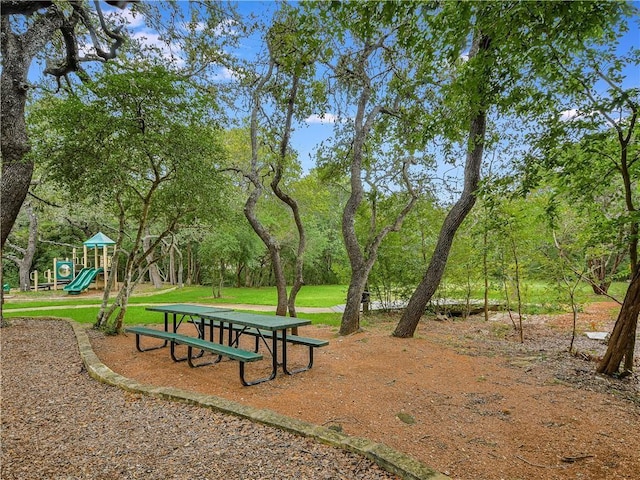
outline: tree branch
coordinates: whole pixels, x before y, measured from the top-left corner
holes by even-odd
[[[42,198],[38,196],[31,191],[30,192],[29,190],[28,195],[41,202],[49,206],[50,206],[58,208],[62,208],[62,206],[49,201]]]
[[[35,1],[17,0],[4,0],[0,11],[1,15],[5,16],[17,14],[30,16],[38,10],[47,8],[53,5],[53,1],[49,0]]]

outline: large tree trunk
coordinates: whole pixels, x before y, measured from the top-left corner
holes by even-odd
[[[276,315],[286,315],[288,310],[292,316],[296,316],[295,305],[296,295],[303,285],[302,274],[303,257],[306,246],[305,234],[298,208],[297,202],[280,188],[280,184],[288,151],[295,103],[298,91],[299,75],[294,75],[292,79],[292,85],[289,92],[277,163],[273,166],[274,174],[271,184],[272,190],[277,197],[291,209],[298,233],[299,239],[296,260],[296,270],[291,298],[287,296],[287,284],[281,257],[279,242],[257,218],[256,207],[263,190],[258,167],[258,114],[261,107],[260,102],[262,89],[271,77],[276,62],[271,59],[268,72],[263,76],[257,85],[254,95],[251,119],[251,139],[252,153],[251,172],[245,175],[251,182],[254,188],[245,204],[244,213],[253,228],[268,249],[271,261],[272,271],[277,289],[277,298]]]
[[[632,101],[630,96],[626,95],[625,101],[633,114],[628,118],[628,131],[623,131],[621,124],[614,121],[607,114],[603,114],[617,131],[620,148],[620,160],[617,166],[621,174],[624,187],[625,205],[631,219],[630,226],[629,256],[632,272],[632,278],[617,320],[611,335],[606,353],[597,368],[597,372],[612,375],[617,373],[624,358],[624,371],[631,372],[633,368],[637,325],[640,311],[640,266],[638,262],[638,236],[640,227],[636,217],[637,210],[634,204],[633,194],[637,186],[634,184],[630,169],[631,165],[636,160],[628,161],[628,147],[633,138],[633,134],[638,116],[638,105]]]
[[[252,181],[254,188],[245,204],[244,210],[245,216],[268,250],[277,289],[277,298],[276,315],[286,316],[287,312],[287,297],[286,280],[280,254],[280,246],[276,239],[271,235],[257,217],[256,210],[257,202],[262,192],[262,187],[257,172],[251,176],[256,181]]]
[[[412,337],[420,319],[424,312],[427,304],[435,292],[440,282],[445,269],[448,257],[455,234],[475,203],[475,193],[479,183],[486,129],[486,113],[487,105],[478,105],[478,110],[470,125],[468,141],[468,151],[465,164],[464,179],[464,188],[460,197],[448,214],[442,226],[434,252],[424,277],[413,294],[397,326],[392,335],[401,338]],[[478,32],[472,52],[472,56],[489,50],[490,39]],[[487,85],[479,79],[478,88],[481,93],[486,89]],[[490,65],[486,65],[482,75],[488,80]]]
[[[12,31],[8,15],[1,17],[1,35],[2,71],[0,77],[0,90],[2,94],[0,98],[0,148],[2,160],[2,174],[0,180],[0,249],[3,247],[16,219],[29,188],[34,167],[33,160],[25,158],[30,149],[25,120],[25,107],[29,86],[27,77],[33,58],[50,40],[55,32],[62,24],[61,17],[57,16],[58,9],[53,5],[45,15],[40,16],[28,30],[19,36]]]
[[[640,269],[636,269],[628,289],[622,306],[610,337],[605,355],[597,367],[597,372],[609,375],[613,375],[617,373],[624,358],[624,371],[633,372],[634,355],[638,317],[640,313]]]
[[[79,23],[92,22],[93,15],[85,9],[84,2],[20,1],[6,2],[2,1],[0,45],[2,60],[2,71],[0,77],[0,148],[2,160],[2,174],[0,180],[0,251],[4,245],[28,191],[34,167],[33,161],[25,156],[30,149],[24,116],[28,89],[28,73],[33,60],[38,53],[44,52],[46,45],[52,41],[57,30],[62,30],[66,47],[62,62],[49,62],[44,72],[53,75],[58,79],[79,68],[78,48],[75,28]],[[109,47],[109,53],[101,49],[98,53],[103,61],[113,57],[125,38],[116,31],[110,31],[101,15],[101,28],[113,42]],[[123,9],[128,1],[123,1],[113,5]],[[65,18],[65,11],[69,12],[68,5],[72,6],[73,13]],[[17,26],[18,33],[12,30],[12,23]],[[64,8],[58,7],[65,2]],[[46,9],[43,13],[37,11]]]

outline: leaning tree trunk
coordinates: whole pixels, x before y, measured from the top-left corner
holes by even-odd
[[[609,375],[613,375],[617,373],[624,358],[624,371],[633,372],[634,355],[637,325],[640,312],[640,269],[636,268],[613,330],[609,339],[607,351],[597,367],[597,372]]]
[[[466,159],[464,175],[464,188],[462,194],[445,219],[439,235],[435,250],[423,279],[414,292],[397,326],[392,335],[401,338],[412,337],[429,301],[435,292],[440,282],[445,269],[449,253],[457,230],[471,210],[476,200],[475,193],[479,183],[486,128],[486,105],[478,105],[478,111],[471,122],[468,140],[469,147]],[[490,44],[490,38],[480,33],[474,40],[473,57],[480,52],[488,52]],[[490,71],[490,66],[486,64],[482,75],[487,84]],[[487,88],[485,83],[479,82],[479,87],[481,91]],[[479,92],[482,99],[485,95]]]
[[[277,240],[273,237],[259,220],[256,213],[256,207],[258,199],[262,192],[262,187],[256,173],[254,176],[254,188],[246,202],[244,210],[245,216],[255,231],[268,249],[277,290],[277,298],[276,315],[286,316],[287,312],[287,296],[286,279],[280,253],[280,246]]]
[[[280,254],[280,249],[279,245],[275,245],[270,248],[271,259],[277,292],[277,305],[275,314],[277,315],[286,316],[288,308],[288,300],[287,295],[286,280]]]
[[[597,368],[597,372],[612,375],[617,373],[624,358],[624,372],[633,372],[634,355],[638,317],[640,313],[640,267],[638,263],[638,236],[640,227],[636,218],[637,210],[633,201],[633,195],[635,187],[630,170],[631,164],[636,160],[628,161],[628,147],[633,138],[634,129],[638,116],[637,104],[626,97],[625,101],[632,112],[628,121],[629,128],[625,135],[620,125],[605,115],[611,125],[616,129],[621,150],[618,167],[622,176],[624,188],[625,205],[631,219],[630,227],[629,256],[633,275],[617,320],[609,340],[607,351]]]
[[[289,316],[296,317],[297,315],[295,306],[298,293],[304,284],[304,279],[303,275],[304,267],[304,256],[306,248],[306,235],[300,212],[298,202],[292,197],[283,191],[280,185],[287,156],[292,128],[291,128],[300,77],[297,73],[293,73],[292,84],[287,101],[287,106],[282,137],[279,148],[279,157],[274,169],[274,176],[271,183],[272,190],[279,199],[289,207],[293,216],[298,235],[298,246],[295,258],[294,277],[292,287],[287,301]],[[298,334],[297,327],[292,330],[294,334]]]
[[[397,326],[392,335],[400,338],[412,337],[420,319],[424,312],[427,304],[437,289],[445,269],[448,257],[456,231],[472,208],[475,202],[474,187],[472,191],[465,189],[460,198],[452,208],[446,218],[439,235],[436,247],[426,272],[421,282],[416,289],[410,299]],[[479,167],[481,162],[477,161],[479,179]]]
[[[361,269],[354,269],[352,272],[346,300],[345,309],[343,315],[339,335],[348,335],[357,332],[360,328],[360,309],[362,297],[368,278],[369,271]]]

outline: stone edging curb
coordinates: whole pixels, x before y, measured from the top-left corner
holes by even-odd
[[[68,319],[74,331],[78,344],[80,356],[90,376],[100,382],[118,387],[130,392],[140,393],[168,400],[185,402],[241,417],[263,424],[310,438],[331,446],[362,455],[389,472],[397,475],[406,480],[445,480],[449,478],[414,459],[383,444],[373,442],[363,438],[353,437],[336,431],[282,415],[266,409],[258,409],[211,395],[201,394],[171,387],[157,387],[139,383],[114,372],[101,362],[93,350],[86,331],[89,326]]]

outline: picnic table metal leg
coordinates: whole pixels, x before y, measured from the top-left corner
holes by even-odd
[[[181,362],[189,359],[190,354],[187,355],[183,357],[177,357],[175,353],[175,347],[176,343],[172,341],[170,343],[170,352],[172,360],[176,362]],[[203,356],[205,352],[202,349],[199,354],[193,357],[194,358],[199,358]]]
[[[275,378],[277,370],[278,365],[277,358],[277,332],[273,332],[272,341],[272,379]],[[283,356],[286,355],[286,347],[283,347]],[[287,362],[286,361],[286,357],[283,357],[283,361]]]
[[[188,358],[187,356],[183,357],[177,357],[175,353],[175,342],[171,341],[170,344],[170,352],[172,360],[176,362],[179,362],[187,360]]]
[[[255,352],[256,354],[259,350],[259,345],[261,340],[262,341],[269,352],[272,356],[274,355],[273,348],[273,344],[270,346],[265,337],[259,329],[258,328],[257,333],[258,334],[251,333],[255,338]],[[277,359],[277,353],[276,355],[275,359],[276,357]]]
[[[162,344],[157,346],[145,348],[143,350],[142,346],[141,348],[140,337],[142,335],[136,334],[136,347],[138,351],[143,352],[163,348],[167,346],[168,341],[164,340]]]
[[[283,347],[283,370],[287,375],[291,375],[309,370],[313,364],[313,352],[314,348],[309,345],[309,361],[306,367],[302,367],[297,369],[289,370],[287,364],[286,350],[287,346],[286,333],[286,329],[282,333]]]
[[[205,351],[201,351],[202,353],[196,356],[193,356],[193,346],[187,346],[188,353],[186,358],[190,367],[194,368],[199,367],[215,364],[221,361],[222,356],[217,354],[217,359],[211,362],[207,362],[196,364],[193,363],[193,359],[201,357],[203,352]]]
[[[142,349],[140,341],[140,335],[136,333],[136,347],[138,351],[143,352],[158,349],[167,347],[168,341],[164,340],[162,344],[157,346]],[[165,331],[168,331],[168,322],[167,313],[165,313],[164,316],[164,327]]]
[[[192,316],[191,318],[190,316],[190,320],[197,330],[198,338],[205,339],[205,331],[204,318],[200,318],[200,322],[195,321]],[[198,358],[203,356],[206,352],[202,349],[199,354],[193,358]]]
[[[209,341],[214,342],[214,322],[213,320],[209,320]],[[203,324],[204,323],[204,319],[202,319]]]
[[[219,342],[220,344],[224,344],[224,330],[225,330],[224,326],[224,322],[220,322],[219,327],[220,330],[219,335]]]
[[[274,331],[274,335],[272,337],[272,344],[270,350],[272,357],[272,370],[271,374],[267,377],[251,381],[247,381],[244,377],[245,373],[245,369],[244,362],[240,362],[240,377],[241,381],[244,386],[250,386],[272,380],[276,377],[277,373],[278,364],[277,359],[277,336]],[[259,337],[264,340],[264,337],[259,332]]]
[[[245,380],[245,362],[239,362],[240,379],[243,386],[250,386],[255,385],[269,381],[274,379],[276,375],[274,370],[270,376],[255,380],[249,381]]]
[[[307,366],[292,370],[289,370],[286,364],[286,362],[284,362],[283,369],[286,374],[290,375],[306,371],[312,368],[313,364],[313,352],[314,348],[310,346],[309,349],[309,361],[307,365]]]

